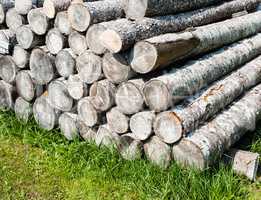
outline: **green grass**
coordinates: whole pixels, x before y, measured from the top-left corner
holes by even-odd
[[[241,177],[235,175],[228,166],[226,167],[221,164],[215,168],[204,172],[183,169],[173,163],[169,170],[163,170],[156,167],[146,160],[141,160],[133,162],[125,161],[119,157],[117,153],[110,149],[98,149],[95,145],[80,141],[68,142],[56,131],[49,132],[39,129],[37,125],[33,122],[26,124],[20,122],[14,117],[13,113],[7,112],[0,112],[0,199],[6,200],[10,199],[15,200],[23,199],[52,200],[67,199],[71,200],[82,199],[86,200],[91,199],[124,199],[179,199],[183,200],[189,199],[204,200],[209,199],[213,200],[248,199],[261,199],[261,183],[252,183]],[[260,137],[261,130],[259,130],[253,139],[253,143],[250,147],[253,151],[261,153],[261,142]]]

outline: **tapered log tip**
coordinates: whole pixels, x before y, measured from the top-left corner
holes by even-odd
[[[167,110],[170,105],[171,99],[171,95],[168,88],[166,84],[159,80],[155,80],[157,79],[147,82],[144,86],[143,91],[144,98],[147,105],[150,109],[155,111],[158,112]]]
[[[120,36],[116,31],[112,30],[107,30],[100,34],[100,36],[101,44],[107,49],[111,52],[114,53],[119,53],[122,49],[122,41]]]
[[[183,128],[182,127],[182,123],[181,121],[175,113],[171,112],[164,112],[162,113],[161,113],[157,116],[153,125],[155,133],[158,137],[162,139],[165,143],[172,144],[179,141],[182,137]]]
[[[189,167],[203,170],[204,169],[206,165],[205,164],[204,156],[203,156],[202,152],[198,146],[189,140],[188,139],[184,139],[179,142],[179,143],[174,145],[172,150],[172,154],[175,161],[182,166],[187,167]]]
[[[55,8],[55,6],[53,0],[44,0],[43,7],[43,11],[48,18],[52,19],[54,18],[56,13]]]
[[[153,70],[153,69],[156,64],[158,55],[157,50],[153,45],[147,42],[143,41],[142,42],[138,42],[134,47],[132,51],[132,53],[131,66],[133,70],[139,73],[144,74],[148,73]]]
[[[148,2],[148,0],[128,0],[125,6],[124,10],[127,18],[132,19],[141,19],[146,15],[146,11]]]
[[[68,17],[71,24],[74,29],[80,32],[82,32],[86,31],[90,24],[91,18],[89,11],[83,4],[76,3],[71,5],[70,6],[68,9]]]

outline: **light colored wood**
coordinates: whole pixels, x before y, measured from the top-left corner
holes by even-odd
[[[59,128],[60,128],[62,133],[67,140],[73,140],[79,138],[79,132],[77,126],[77,114],[72,113],[68,112],[64,112],[66,113],[61,114],[59,118]]]
[[[91,128],[86,125],[83,121],[79,120],[79,117],[77,120],[77,127],[79,131],[80,136],[86,141],[92,143],[96,142],[95,141],[97,131],[96,128]]]
[[[44,0],[15,0],[15,2],[14,6],[16,10],[19,14],[24,15],[28,14],[28,13],[32,8],[36,8],[44,6],[43,5]]]
[[[12,50],[16,43],[16,37],[15,32],[10,30],[11,29],[3,29],[1,30],[0,31],[0,54],[3,55],[9,55],[11,54],[11,50]]]
[[[110,148],[115,148],[117,149],[120,144],[121,140],[119,135],[114,132],[110,130],[107,124],[100,126],[96,135],[95,141],[97,146],[104,146]]]
[[[25,101],[22,97],[18,97],[15,102],[14,110],[15,112],[16,117],[24,121],[24,122],[28,122],[28,121],[32,115],[33,111],[32,113],[32,106],[29,102]]]
[[[6,13],[6,19],[5,19],[7,27],[13,31],[17,31],[15,30],[20,27],[22,25],[26,23],[26,18],[23,16],[17,13],[15,9],[13,8],[9,9]]]
[[[12,54],[13,60],[17,66],[18,68],[23,69],[29,67],[29,62],[30,56],[29,52],[22,48],[21,46],[17,45],[16,45],[13,50],[13,56]]]
[[[129,117],[125,115],[116,108],[118,107],[115,107],[106,113],[106,116],[107,122],[111,130],[119,134],[123,134],[127,132],[129,129]]]
[[[4,80],[6,82],[11,84],[14,83],[16,75],[18,71],[18,69],[13,60],[11,56],[7,55],[8,56],[0,56],[0,78]]]
[[[55,16],[57,12],[67,10],[68,8],[71,4],[72,0],[44,0],[43,7],[43,11],[47,17],[51,19],[55,18]]]
[[[57,13],[55,20],[55,27],[57,27],[61,33],[65,35],[69,35],[72,31],[73,30],[70,23],[68,19],[68,15],[66,11],[61,12]]]
[[[76,31],[72,31],[74,32],[71,32],[68,38],[68,42],[71,49],[74,53],[74,54],[79,55],[80,55],[85,52],[88,48],[85,36]]]
[[[3,109],[9,109],[13,110],[14,109],[14,105],[17,94],[16,95],[16,90],[14,86],[2,80],[0,80],[0,108]]]
[[[65,38],[60,32],[57,28],[54,28],[49,30],[46,36],[46,41],[45,41],[47,49],[48,49],[50,53],[55,55],[65,47]]]
[[[49,20],[45,14],[43,13],[43,9],[41,8],[31,9],[27,16],[28,22],[33,32],[37,34],[38,35],[45,35],[47,31],[49,28]]]
[[[70,75],[67,81],[67,89],[69,94],[73,99],[78,100],[79,100],[84,97],[88,95],[88,85],[81,81],[80,76],[77,74],[74,75]]]
[[[0,4],[0,24],[3,24],[4,23],[6,18],[5,19],[6,13],[9,9],[14,7],[15,1],[16,0],[2,0]]]
[[[143,149],[143,145],[142,142],[132,137],[131,138],[131,133],[129,134],[122,135],[120,139],[121,139],[120,146],[119,144],[118,150],[123,158],[126,160],[130,160],[131,161],[141,159]]]

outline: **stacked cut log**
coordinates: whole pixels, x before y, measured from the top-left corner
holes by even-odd
[[[130,160],[141,159],[144,153],[148,160],[161,167],[166,168],[175,160],[182,165],[206,169],[223,157],[232,157],[233,169],[240,174],[244,174],[254,181],[259,156],[248,152],[229,150],[247,131],[254,130],[261,108],[261,14],[258,8],[260,0],[190,0],[186,1],[170,0],[63,0],[6,0],[0,2],[0,107],[14,110],[18,118],[26,122],[32,117],[44,129],[49,131],[59,127],[64,137],[70,140],[79,138],[97,145],[116,148],[124,159]]]

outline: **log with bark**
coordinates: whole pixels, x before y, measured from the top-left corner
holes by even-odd
[[[32,116],[33,110],[32,112],[32,107],[31,103],[30,103],[22,98],[23,97],[18,97],[15,102],[14,109],[16,117],[24,121],[25,122],[27,122],[30,118]]]
[[[260,32],[261,28],[261,24],[257,22],[261,21],[261,13],[259,10],[258,12],[240,17],[200,27],[187,32],[175,34],[175,33],[162,35],[145,40],[137,43],[132,50],[131,65],[135,72],[144,74],[159,68],[163,68],[176,61],[203,53],[223,46],[245,38]]]
[[[56,13],[60,11],[64,11],[68,9],[71,4],[72,0],[44,0],[43,7],[43,11],[45,15],[49,18],[51,18],[51,19],[55,17]]]
[[[115,105],[115,98],[116,88],[114,84],[109,81],[105,79],[94,83],[90,88],[89,94],[92,99],[92,103],[97,110],[100,111],[106,111],[108,110]]]
[[[15,2],[14,6],[16,10],[19,14],[24,15],[28,14],[31,9],[36,8],[42,7],[43,5],[44,0],[15,0]]]
[[[124,9],[125,12],[127,17],[131,19],[137,19],[135,20],[141,19],[146,16],[159,16],[171,14],[180,13],[186,11],[198,9],[204,7],[222,2],[221,0],[188,0],[184,1],[176,0],[127,0]]]
[[[88,95],[88,85],[81,80],[79,75],[78,74],[74,74],[69,76],[67,82],[67,89],[70,96],[75,100],[79,100],[84,97]]]
[[[19,72],[18,72],[16,76],[16,89],[18,94],[25,100],[29,102],[33,101],[36,98],[40,96],[44,91],[42,90],[44,90],[42,85],[35,84],[31,76],[31,74],[29,70],[23,70]]]
[[[11,29],[3,29],[1,30],[0,31],[0,54],[3,55],[7,55],[11,53],[16,43],[16,37],[15,32],[10,30]]]
[[[150,107],[151,110],[158,112],[166,110],[171,106],[179,101],[184,99],[192,95],[201,89],[207,86],[211,83],[230,72],[236,69],[247,62],[253,59],[260,54],[261,50],[261,34],[252,37],[241,41],[219,50],[204,57],[196,61],[191,61],[181,69],[175,70],[165,75],[160,76],[147,82],[144,87],[143,92],[146,104]]]
[[[96,135],[97,131],[96,128],[91,128],[89,127],[83,122],[78,118],[76,124],[80,135],[85,141],[93,143],[95,142]]]
[[[129,117],[123,114],[117,107],[113,107],[111,110],[106,113],[106,117],[108,125],[112,131],[113,131],[119,134],[123,134],[127,132],[129,129]]]
[[[9,109],[13,110],[14,109],[14,105],[15,101],[17,95],[16,90],[14,86],[2,80],[0,80],[0,108],[3,109]]]
[[[74,53],[74,54],[79,55],[85,52],[88,48],[85,36],[81,34],[76,31],[75,31],[71,32],[71,33],[68,38],[68,42],[71,49]]]
[[[13,60],[17,66],[18,68],[23,69],[28,67],[29,65],[30,53],[21,47],[22,46],[16,45],[13,50],[13,55],[12,53]]]
[[[232,14],[246,9],[249,10],[255,9],[259,1],[257,0],[233,0],[235,1],[226,2],[220,5],[197,10],[190,12],[184,13],[177,15],[171,15],[152,18],[145,18],[141,20],[135,21],[130,21],[126,19],[119,19],[115,22],[107,22],[107,27],[110,26],[107,30],[100,34],[99,38],[101,42],[106,48],[112,52],[116,53],[129,48],[137,42],[148,38],[163,34],[168,33],[176,32],[184,30],[189,27],[194,27],[208,24],[223,20],[232,16]]]
[[[106,123],[105,125],[101,125],[98,130],[96,136],[95,141],[97,146],[105,146],[109,148],[115,148],[117,149],[120,144],[121,140],[120,136],[116,133],[110,130],[109,126]]]
[[[65,47],[66,40],[65,38],[60,32],[57,28],[54,28],[49,30],[46,36],[46,41],[45,41],[47,49],[48,49],[50,53],[55,55]]]
[[[144,109],[144,100],[142,92],[142,89],[144,85],[144,81],[141,79],[135,79],[122,83],[118,88],[115,97],[116,104],[118,108],[122,113],[127,114],[129,115],[134,114]]]
[[[18,71],[18,69],[13,60],[11,56],[7,55],[5,56],[0,56],[0,78],[4,80],[6,82],[11,84],[14,83],[16,75]]]
[[[38,35],[44,35],[48,30],[50,26],[50,22],[46,15],[43,13],[43,9],[41,8],[35,8],[37,9],[32,9],[28,14],[27,16],[28,22],[33,32],[37,34]]]
[[[67,140],[73,140],[79,137],[79,134],[77,126],[77,114],[68,112],[64,112],[66,113],[61,114],[59,118],[59,127],[63,135],[64,135]]]
[[[230,104],[247,90],[248,90],[261,82],[261,56],[258,57],[230,75],[223,79],[215,83],[200,95],[199,97],[183,108],[174,109],[174,112],[164,112],[158,115],[156,119],[154,124],[154,128],[155,134],[165,142],[168,143],[174,143],[181,139],[183,135],[193,131],[198,128],[198,127],[216,114]]]
[[[57,27],[61,33],[65,35],[69,35],[72,31],[73,30],[69,21],[67,12],[65,11],[57,13],[55,20],[55,27]]]
[[[0,3],[0,24],[3,24],[5,21],[6,12],[11,8],[13,8],[15,3],[15,0],[1,0]]]
[[[8,10],[6,14],[6,18],[5,20],[7,27],[13,31],[14,31],[22,25],[26,23],[26,18],[23,16],[17,13],[15,9],[13,8],[12,8]]]
[[[218,115],[212,120],[208,123],[192,133],[188,137],[183,139],[177,144],[173,146],[173,151],[172,151],[174,159],[179,163],[185,166],[190,166],[195,167],[202,170],[208,168],[220,159],[223,153],[227,150],[239,140],[246,132],[250,131],[254,131],[256,127],[256,123],[260,116],[261,110],[261,84],[249,91],[245,96],[244,96],[232,105],[226,110]]]

